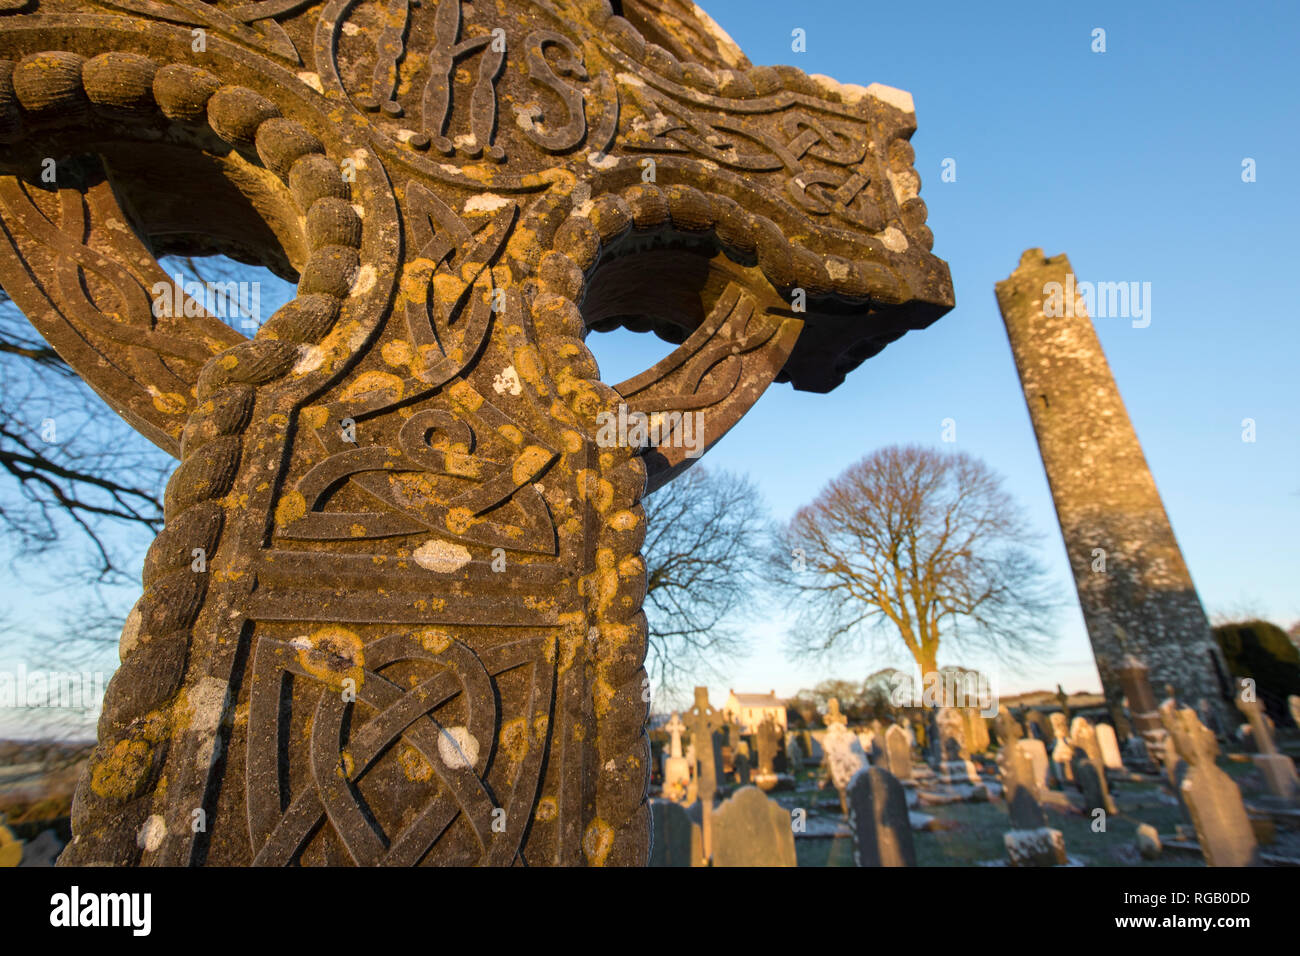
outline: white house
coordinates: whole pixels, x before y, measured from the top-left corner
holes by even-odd
[[[728,720],[739,725],[741,734],[752,734],[757,732],[759,725],[771,715],[783,736],[787,729],[786,703],[775,696],[775,689],[766,694],[738,693],[731,689],[723,708],[724,713]]]

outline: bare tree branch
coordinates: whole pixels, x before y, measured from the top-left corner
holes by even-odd
[[[1016,504],[1002,488],[1001,479],[979,460],[963,453],[948,454],[915,446],[893,446],[871,454],[836,478],[808,505],[800,509],[780,536],[767,564],[770,578],[800,609],[797,629],[787,642],[791,653],[825,655],[859,647],[870,638],[886,637],[903,643],[924,674],[936,672],[940,641],[962,653],[988,654],[1013,668],[1051,643],[1049,629],[1055,604],[1042,569],[1031,550],[1034,540]]]

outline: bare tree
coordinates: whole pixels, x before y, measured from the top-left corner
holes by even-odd
[[[776,583],[788,589],[799,608],[798,628],[789,641],[791,651],[819,653],[856,646],[869,636],[887,635],[903,643],[924,674],[935,673],[941,638],[963,652],[983,652],[1012,665],[1047,646],[1053,605],[1043,570],[1031,550],[1033,538],[1016,504],[1003,489],[1000,477],[978,459],[964,453],[947,453],[916,446],[892,446],[872,453],[837,477],[808,505],[799,510],[781,536],[769,565]]]
[[[0,503],[0,543],[9,560],[10,572],[37,590],[60,593],[49,619],[28,625],[35,633],[21,634],[13,627],[8,642],[32,641],[42,659],[68,668],[103,659],[116,643],[126,611],[139,589],[138,568],[146,547],[163,525],[162,490],[176,462],[126,423],[42,339],[7,294],[0,290]],[[162,261],[164,268],[198,280],[219,294],[228,278],[262,280],[262,276],[234,261],[215,256],[201,261],[173,256]],[[237,311],[229,307],[218,314],[234,317]]]
[[[733,658],[747,645],[738,629],[738,618],[758,585],[771,528],[756,488],[748,478],[723,471],[711,471],[696,465],[646,499],[647,537],[643,547],[648,579],[645,606],[649,627],[648,671],[662,692],[671,695],[681,690],[684,679],[718,674],[718,665]]]

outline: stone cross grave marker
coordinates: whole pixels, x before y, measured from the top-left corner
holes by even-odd
[[[688,728],[682,721],[679,713],[674,712],[665,728],[671,735],[669,753],[664,759],[663,775],[664,779],[663,792],[667,798],[680,802],[685,800],[690,787],[691,773],[691,761],[682,754],[681,733]]]
[[[1258,752],[1251,755],[1253,763],[1263,775],[1269,789],[1275,796],[1288,801],[1294,799],[1300,786],[1293,759],[1278,752],[1259,701],[1253,695],[1252,689],[1243,683],[1236,698],[1236,706],[1250,723]]]
[[[866,755],[857,736],[848,730],[845,724],[836,722],[830,724],[823,739],[824,761],[831,780],[839,796],[843,815],[848,816],[847,788],[855,773],[869,765]]]
[[[713,800],[717,790],[717,768],[713,743],[713,732],[723,725],[724,715],[709,704],[707,687],[696,687],[694,691],[695,703],[687,713],[686,722],[691,730],[698,763],[696,776],[697,792],[702,808],[702,827],[704,854],[706,859],[712,859],[711,822]]]
[[[143,595],[128,618],[93,751],[78,789],[66,863],[122,865],[645,864],[650,847],[642,498],[670,481],[735,425],[774,380],[821,393],[906,330],[926,327],[954,304],[947,266],[935,257],[909,143],[916,119],[908,93],[753,65],[709,18],[685,0],[332,3],[209,3],[120,0],[4,0],[0,15],[0,284],[64,360],[140,433],[179,460],[165,494],[165,527],[144,559]],[[297,282],[296,297],[269,317],[240,289],[241,314],[225,316],[225,298],[165,274],[154,253],[229,254]],[[621,383],[605,382],[584,337],[623,324],[680,343],[674,355]]]

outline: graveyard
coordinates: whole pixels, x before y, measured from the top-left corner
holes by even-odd
[[[0,633],[0,870],[63,872],[291,867],[840,868],[1056,870],[1040,893],[1077,871],[1271,870],[1300,867],[1300,624],[1294,584],[1296,426],[1289,322],[1221,336],[1217,303],[1268,314],[1252,296],[1287,270],[1270,259],[1211,269],[1193,261],[1182,220],[1157,221],[1165,159],[1204,160],[1147,112],[1132,121],[1153,138],[1136,178],[1107,145],[1069,157],[1026,135],[1049,109],[1070,115],[1124,87],[1167,96],[1187,128],[1212,111],[1151,80],[1129,39],[1190,63],[1155,15],[1087,30],[1058,11],[1005,17],[1006,47],[965,51],[980,83],[952,71],[964,28],[915,13],[732,3],[725,26],[690,0],[0,0],[0,554],[11,566]],[[1225,248],[1287,247],[1253,234],[1295,198],[1245,155],[1225,186],[1178,178],[1177,213],[1196,194]],[[1075,277],[1079,263],[1125,254],[1159,281]],[[1286,155],[1252,102],[1232,135]],[[908,90],[876,80],[874,58],[944,105],[933,122]],[[1137,178],[1122,214],[1144,223],[1134,235],[1103,202]],[[1042,84],[1002,72],[1028,49]],[[1260,18],[1249,37],[1287,35]]]
[[[1110,722],[1094,724],[1077,711],[1067,729],[1064,711],[1045,714],[1031,707],[1016,717],[1004,706],[989,720],[975,708],[945,708],[917,718],[900,709],[887,725],[878,720],[852,730],[834,698],[821,718],[822,729],[779,735],[769,722],[752,735],[739,733],[739,719],[719,725],[704,688],[696,688],[696,708],[663,724],[657,734],[663,755],[655,805],[657,842],[651,866],[1047,866],[1154,867],[1300,865],[1300,828],[1293,757],[1300,749],[1300,737],[1291,731],[1278,734],[1257,703],[1243,701],[1233,751],[1226,754],[1193,710],[1168,699],[1158,708],[1162,728],[1145,735],[1131,731],[1122,744]],[[781,820],[776,830],[752,821]],[[735,838],[744,849],[718,846]],[[720,815],[725,821],[720,833],[713,829]]]

